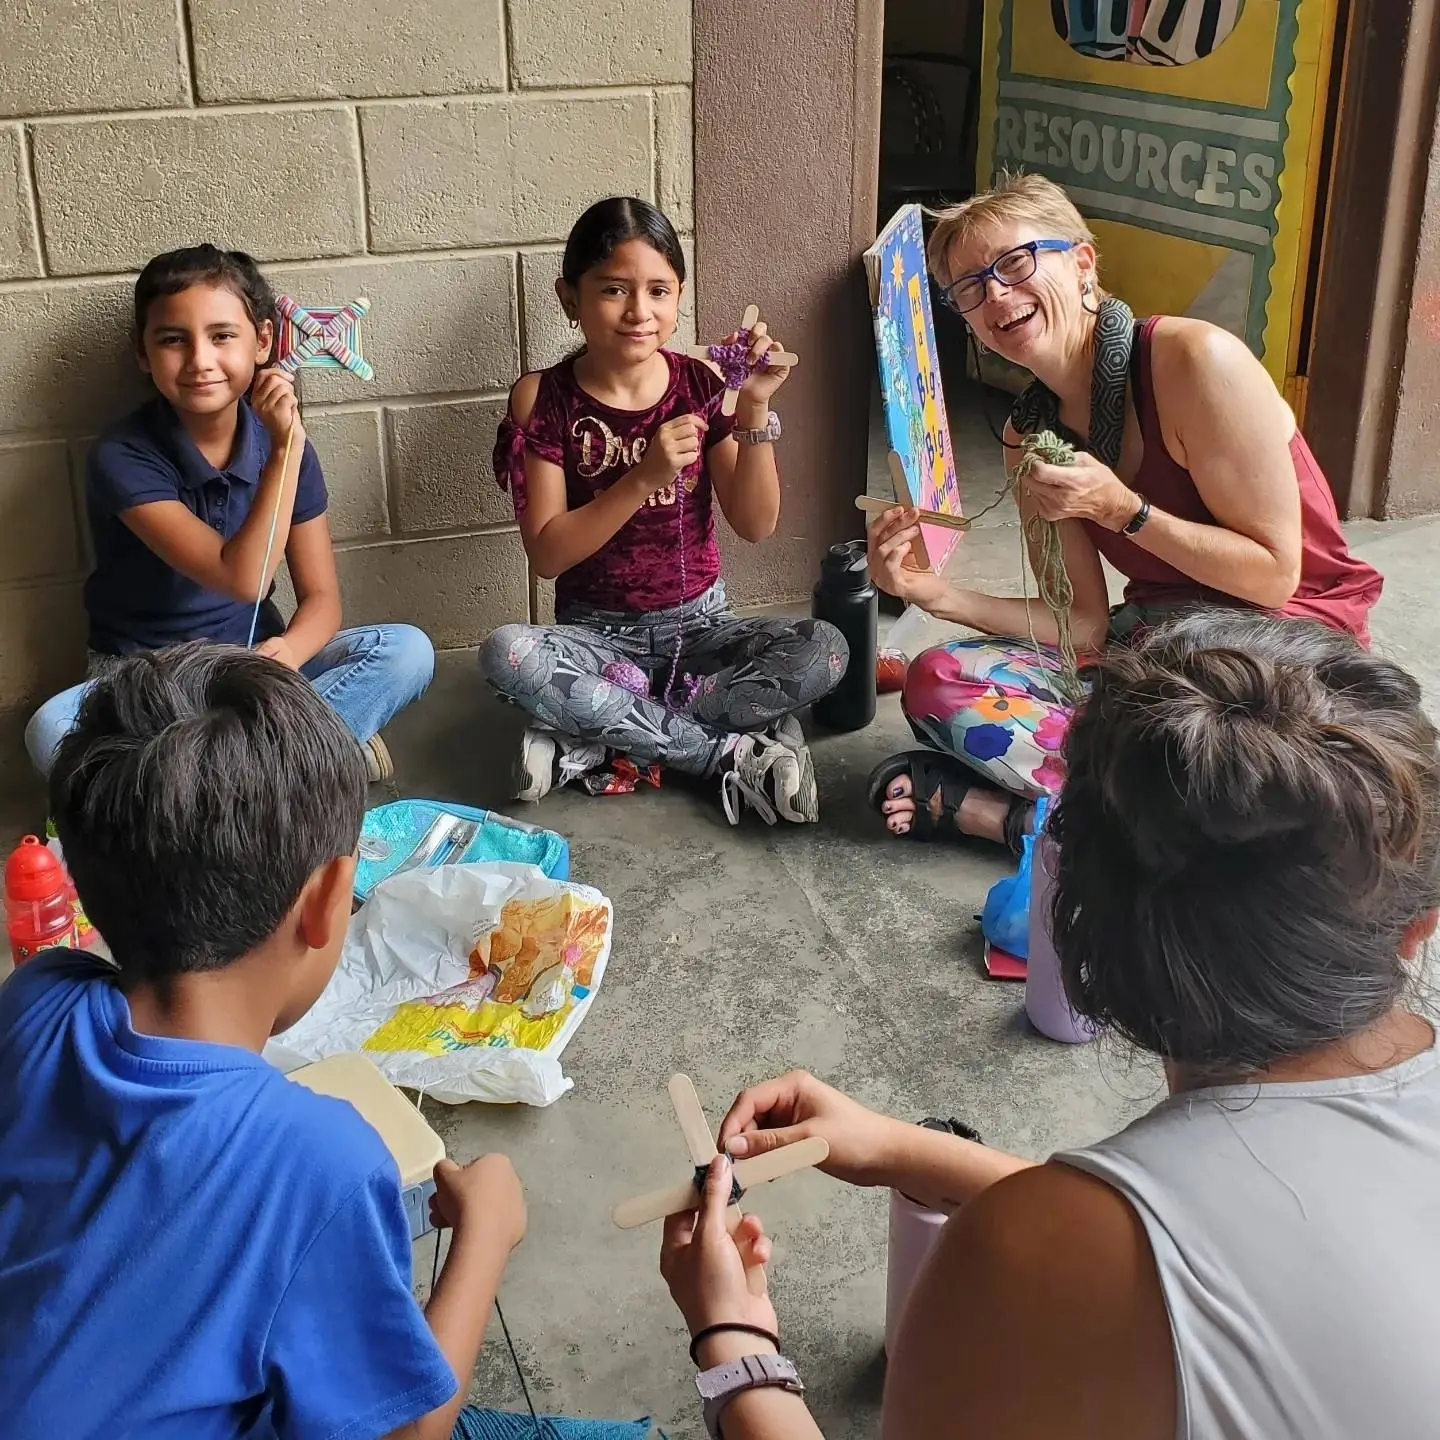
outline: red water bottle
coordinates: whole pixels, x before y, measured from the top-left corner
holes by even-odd
[[[7,925],[13,961],[17,965],[44,949],[56,947],[77,948],[77,928],[68,875],[60,860],[35,835],[26,835],[9,857],[5,869],[5,905]]]

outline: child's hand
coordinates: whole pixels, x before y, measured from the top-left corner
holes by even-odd
[[[680,474],[698,462],[701,455],[707,423],[703,416],[684,413],[661,426],[650,440],[640,464],[631,472],[644,487],[647,495],[670,486]]]
[[[756,1216],[744,1216],[733,1236],[728,1232],[726,1213],[730,1202],[732,1167],[728,1157],[722,1155],[711,1165],[698,1211],[672,1215],[666,1219],[661,1255],[661,1272],[692,1335],[714,1325],[734,1322],[776,1332],[776,1313],[770,1300],[765,1267],[770,1257],[770,1244]]]
[[[299,409],[291,377],[278,369],[266,369],[257,377],[251,397],[252,407],[270,434],[272,445],[283,445],[292,423],[296,426],[295,443],[303,443],[304,435],[300,425]]]
[[[282,635],[266,640],[255,646],[255,653],[266,656],[293,670],[300,669],[300,662],[287,638]]]
[[[768,402],[790,374],[790,367],[777,364],[753,371],[739,392],[741,403],[747,402],[768,413]],[[757,322],[750,332],[749,360],[753,365],[772,350],[784,350],[783,346],[769,334],[765,324],[762,320]],[[738,338],[738,334],[727,337],[727,344]]]
[[[448,1159],[441,1159],[434,1172],[436,1190],[431,1202],[431,1219],[439,1227],[457,1228],[475,1226],[499,1237],[510,1250],[523,1238],[527,1225],[526,1208],[522,1186],[510,1160],[502,1154],[488,1154],[461,1166]]]

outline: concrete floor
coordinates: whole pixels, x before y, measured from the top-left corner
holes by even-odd
[[[819,826],[769,829],[752,817],[730,829],[714,795],[677,788],[601,800],[561,791],[536,808],[504,805],[504,784],[520,721],[486,696],[469,656],[445,656],[430,697],[393,726],[392,739],[406,791],[490,803],[540,821],[572,839],[574,877],[599,887],[615,902],[614,952],[597,1004],[564,1058],[576,1088],[547,1112],[469,1108],[441,1113],[439,1126],[457,1158],[500,1147],[513,1156],[530,1194],[531,1234],[512,1261],[502,1300],[536,1399],[555,1412],[622,1417],[650,1414],[676,1440],[702,1436],[679,1320],[657,1272],[658,1232],[618,1233],[607,1218],[614,1201],[685,1173],[686,1159],[664,1089],[677,1069],[692,1075],[714,1123],[739,1087],[799,1065],[874,1106],[898,1116],[955,1115],[975,1124],[990,1142],[1033,1156],[1100,1138],[1149,1106],[1160,1094],[1159,1069],[1107,1044],[1070,1049],[1038,1037],[1023,1021],[1020,988],[984,978],[976,913],[1008,860],[984,844],[931,847],[889,842],[865,803],[862,783],[874,763],[911,740],[892,696],[868,729],[845,737],[811,734],[823,805]],[[777,1243],[772,1285],[786,1339],[828,1440],[874,1436],[882,1381],[887,1197],[808,1175],[786,1181],[754,1199]],[[1440,520],[1354,527],[1356,547],[1387,575],[1387,595],[1374,620],[1377,643],[1417,672],[1432,697],[1440,696],[1440,664],[1430,626],[1440,588],[1432,563]],[[969,534],[951,566],[972,584],[1018,594],[1019,534],[1013,507],[1004,505]],[[522,1402],[501,1337],[492,1332],[477,1372],[473,1398],[505,1408]],[[961,455],[991,453],[973,409],[956,441]],[[968,507],[977,510],[999,483],[992,470],[965,476]],[[945,632],[931,621],[906,644],[913,653]]]
[[[531,1231],[508,1270],[501,1299],[537,1404],[552,1412],[621,1418],[649,1415],[675,1440],[703,1435],[678,1318],[657,1272],[658,1230],[622,1234],[607,1218],[616,1200],[686,1174],[687,1160],[664,1090],[672,1072],[690,1073],[715,1123],[739,1087],[795,1066],[807,1067],[868,1103],[898,1116],[955,1115],[977,1126],[989,1141],[1035,1157],[1105,1135],[1159,1096],[1159,1072],[1107,1044],[1069,1049],[1037,1037],[1022,1020],[1020,987],[984,979],[976,912],[1008,860],[983,844],[928,847],[889,841],[864,802],[863,781],[872,764],[910,741],[893,696],[870,727],[850,736],[814,736],[823,818],[817,827],[769,829],[753,817],[730,829],[713,794],[679,788],[600,800],[562,791],[537,808],[508,806],[504,792],[520,722],[485,693],[470,654],[443,655],[432,692],[388,731],[403,791],[514,810],[571,838],[574,878],[599,887],[615,904],[614,952],[595,1006],[564,1058],[576,1088],[550,1109],[426,1106],[457,1160],[498,1148],[511,1154],[528,1189]],[[858,1440],[875,1434],[881,1383],[887,1197],[803,1174],[758,1195],[754,1203],[776,1240],[772,1285],[785,1336],[828,1440]],[[1356,547],[1387,575],[1387,592],[1374,624],[1378,644],[1417,672],[1432,697],[1440,696],[1440,660],[1431,623],[1440,589],[1433,561],[1440,520],[1354,527]],[[1013,508],[999,509],[965,539],[953,567],[971,583],[1017,594],[1019,541]],[[471,1398],[502,1408],[522,1408],[521,1393],[498,1326],[491,1327]],[[994,452],[972,412],[955,434],[961,456]],[[977,509],[997,479],[989,472],[964,476],[968,507]],[[430,1240],[416,1246],[417,1284],[429,1281]],[[0,815],[8,834],[36,819],[28,811]],[[912,651],[938,635],[934,625],[908,642]]]

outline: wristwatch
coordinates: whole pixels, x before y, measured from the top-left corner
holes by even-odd
[[[788,1393],[803,1395],[805,1388],[792,1361],[782,1355],[768,1354],[748,1355],[705,1371],[696,1376],[695,1383],[703,1404],[703,1417],[710,1440],[723,1440],[719,1422],[722,1411],[739,1393],[758,1388],[780,1388]]]
[[[766,426],[755,429],[736,429],[731,433],[738,442],[746,444],[761,444],[774,442],[780,439],[783,432],[778,414],[772,410],[768,413]]]
[[[1150,518],[1151,508],[1150,499],[1140,495],[1140,508],[1132,518],[1123,528],[1120,533],[1127,536],[1132,536],[1140,531]]]

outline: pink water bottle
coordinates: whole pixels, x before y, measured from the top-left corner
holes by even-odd
[[[885,1330],[886,1354],[892,1356],[904,1307],[922,1267],[932,1251],[950,1215],[929,1209],[898,1190],[892,1190],[889,1217]]]

